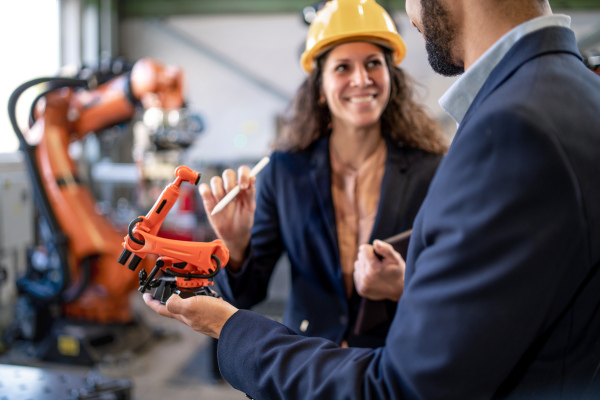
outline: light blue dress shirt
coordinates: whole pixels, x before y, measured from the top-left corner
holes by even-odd
[[[535,18],[517,26],[504,35],[485,52],[446,92],[440,99],[439,103],[444,110],[448,114],[456,121],[457,125],[461,123],[467,111],[491,72],[514,44],[525,35],[544,28],[554,26],[560,26],[570,28],[571,19],[568,15],[557,14],[556,15],[546,16]]]

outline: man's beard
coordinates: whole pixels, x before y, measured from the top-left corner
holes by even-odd
[[[452,43],[456,37],[456,30],[452,26],[448,12],[438,0],[421,0],[422,9],[421,13],[423,28],[423,32],[426,42],[426,49],[428,56],[428,61],[435,72],[445,76],[455,76],[464,73],[464,66],[453,62],[451,53],[452,47]]]

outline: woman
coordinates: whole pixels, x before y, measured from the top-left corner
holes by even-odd
[[[217,279],[225,299],[240,308],[249,308],[265,298],[270,277],[278,258],[286,251],[291,265],[291,293],[284,318],[286,326],[304,335],[325,337],[345,346],[377,347],[382,345],[403,287],[403,262],[390,246],[379,244],[376,249],[384,257],[380,262],[394,265],[396,272],[385,293],[377,293],[371,298],[380,300],[388,317],[365,333],[356,330],[355,325],[361,301],[354,284],[353,273],[359,245],[388,237],[410,228],[447,145],[439,127],[412,98],[411,82],[404,72],[394,66],[404,58],[405,47],[388,14],[373,1],[333,0],[320,11],[310,27],[302,63],[309,75],[296,94],[270,162],[261,174],[259,187],[255,189],[248,167],[241,167],[237,175],[230,169],[199,188],[208,215],[225,194],[239,182],[242,192],[225,209],[209,218],[212,227],[230,250],[230,262]]]

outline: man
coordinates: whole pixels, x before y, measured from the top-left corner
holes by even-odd
[[[416,220],[407,259],[405,285],[385,346],[379,349],[343,349],[326,340],[300,337],[281,325],[213,298],[171,299],[165,308],[146,297],[146,303],[160,314],[180,320],[196,330],[220,338],[218,347],[220,368],[225,380],[254,398],[311,399],[405,398],[444,399],[516,398],[520,399],[599,398],[600,379],[595,372],[600,360],[600,206],[600,79],[584,67],[567,16],[553,15],[546,0],[406,0],[406,10],[414,26],[423,34],[432,68],[448,76],[465,72],[440,102],[460,126],[448,154],[440,166]],[[370,264],[358,262],[356,277],[364,276]]]

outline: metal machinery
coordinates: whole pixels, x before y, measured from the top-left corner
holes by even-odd
[[[59,371],[26,366],[4,365],[0,364],[0,392],[2,400],[20,400],[25,399],[48,400],[132,400],[132,382],[128,379],[118,379],[106,378],[93,371],[88,373]]]
[[[124,232],[118,232],[108,220],[97,211],[97,204],[91,191],[79,177],[77,164],[70,156],[70,144],[81,140],[91,133],[99,135],[106,128],[131,120],[138,109],[184,112],[183,73],[179,68],[164,65],[151,59],[140,59],[129,70],[109,79],[100,79],[96,76],[85,79],[56,77],[35,79],[18,87],[9,100],[9,117],[20,143],[33,193],[36,211],[35,229],[35,244],[29,251],[25,273],[16,280],[19,296],[15,310],[15,327],[10,331],[13,336],[35,343],[36,356],[43,359],[90,365],[98,361],[105,351],[117,351],[146,343],[152,333],[133,315],[129,295],[138,287],[138,277],[123,270],[117,261],[123,249],[121,245]],[[28,88],[45,83],[48,88],[36,97],[31,107],[29,127],[24,134],[17,124],[16,105],[19,98]],[[140,264],[143,270],[153,265],[156,257],[151,255]],[[154,130],[157,144],[160,130]]]
[[[33,231],[33,198],[27,174],[23,164],[22,153],[5,153],[0,155],[0,334],[6,330],[13,322],[13,312],[17,293],[15,285],[16,277],[25,272],[27,261],[27,249],[32,245]],[[0,335],[0,354],[6,347],[3,339]]]

